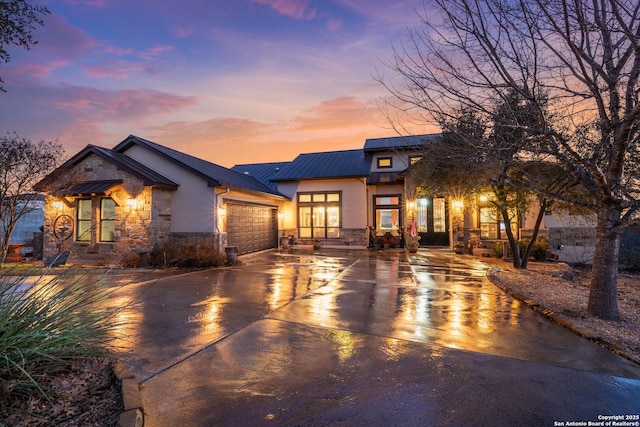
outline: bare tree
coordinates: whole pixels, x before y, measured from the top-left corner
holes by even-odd
[[[596,213],[597,224],[588,313],[604,319],[618,319],[617,290],[618,253],[621,234],[625,228],[640,223],[639,147],[640,103],[640,4],[635,0],[515,0],[433,0],[433,8],[420,11],[421,26],[410,31],[408,42],[394,46],[394,59],[385,65],[393,72],[390,78],[379,74],[378,79],[405,108],[432,123],[440,123],[458,107],[463,106],[491,118],[491,106],[515,89],[531,106],[537,106],[534,121],[512,124],[528,138],[535,138],[538,142],[522,144],[522,157],[532,161],[558,164],[586,190],[588,197],[568,200],[565,194],[550,192],[551,197],[586,205]],[[551,114],[554,126],[548,125]]]
[[[2,225],[2,234],[0,242],[0,263],[4,262],[13,231],[19,219],[33,209],[32,201],[36,198],[33,186],[61,162],[64,151],[61,145],[56,142],[48,142],[42,141],[35,143],[14,133],[0,137],[0,221]]]
[[[37,26],[45,24],[41,16],[50,13],[46,7],[34,5],[25,0],[2,0],[0,3],[0,61],[8,63],[11,58],[7,50],[8,45],[15,45],[29,50],[38,42],[33,39],[32,32]],[[0,77],[0,91],[4,91],[2,85],[3,81]]]

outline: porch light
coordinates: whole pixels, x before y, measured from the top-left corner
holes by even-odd
[[[130,208],[137,208],[137,200],[134,198],[128,198],[126,201],[126,205]]]
[[[52,203],[52,207],[57,210],[62,210],[63,208],[63,202],[59,201],[53,201]]]
[[[218,207],[218,216],[220,217],[224,217],[226,214],[226,208],[225,206],[222,206]]]
[[[280,211],[279,213],[278,211],[278,219],[281,221],[285,220],[284,219],[284,213]]]
[[[461,210],[464,206],[464,204],[462,200],[453,200],[452,202],[452,206],[454,210]]]
[[[415,207],[415,200],[414,202],[413,200],[408,202],[408,208],[409,210],[413,210]]]
[[[488,201],[488,196],[484,194],[480,196],[479,199],[481,202],[485,202]]]

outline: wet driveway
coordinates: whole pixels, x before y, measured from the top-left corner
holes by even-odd
[[[416,256],[397,251],[331,251],[319,252],[267,252],[243,258],[244,266],[186,274],[124,286],[117,293],[117,304],[139,303],[123,314],[129,323],[122,331],[123,356],[141,384],[146,426],[335,425],[348,426],[536,425],[596,421],[603,415],[640,415],[640,367],[554,324],[506,295],[485,278],[486,266],[474,258],[454,255],[448,251],[421,250]]]

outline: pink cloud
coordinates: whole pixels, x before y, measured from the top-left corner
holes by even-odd
[[[110,61],[97,64],[84,65],[83,68],[88,75],[95,78],[111,78],[124,79],[128,77],[130,73],[144,71],[149,69],[148,65],[140,63],[134,63],[123,61]]]
[[[308,10],[309,3],[308,0],[253,0],[257,3],[269,6],[280,14],[297,19],[310,20],[315,16],[315,10]]]

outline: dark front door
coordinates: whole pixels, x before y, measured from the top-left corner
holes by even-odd
[[[416,222],[418,234],[421,237],[419,242],[421,246],[449,246],[448,212],[445,197],[430,197],[424,196],[417,199],[417,215]]]

